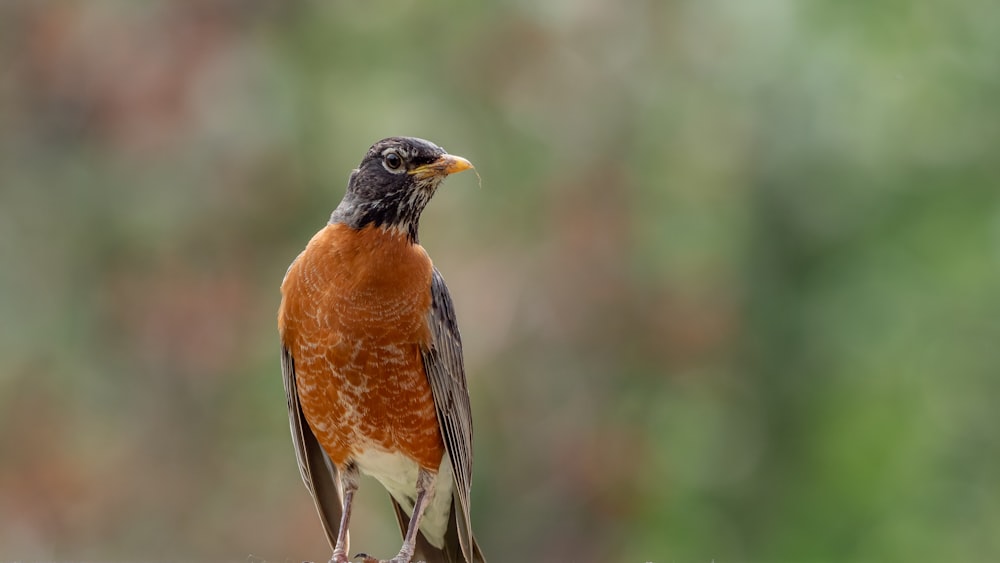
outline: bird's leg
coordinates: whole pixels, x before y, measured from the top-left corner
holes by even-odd
[[[425,469],[421,468],[418,473],[416,487],[417,495],[408,527],[401,550],[393,560],[394,563],[410,563],[414,553],[417,534],[420,520],[432,494],[434,489],[436,474],[433,474]]]
[[[438,476],[421,467],[417,477],[417,499],[413,504],[413,514],[410,518],[410,525],[406,529],[406,536],[403,540],[403,544],[392,563],[409,563],[413,556],[413,551],[417,542],[417,534],[420,528],[420,519],[424,514],[424,510],[434,491],[434,481]]]
[[[414,553],[417,534],[419,530],[419,522],[434,490],[436,474],[422,468],[418,472],[416,487],[417,495],[402,547],[397,555],[389,561],[379,561],[365,554],[358,554],[364,563],[411,563]]]
[[[348,545],[348,530],[354,494],[357,490],[359,485],[359,475],[357,467],[354,463],[349,463],[339,472],[342,492],[343,508],[335,547],[332,556],[331,563],[348,563],[347,551]]]

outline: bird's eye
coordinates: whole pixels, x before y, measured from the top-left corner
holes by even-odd
[[[384,163],[387,169],[391,171],[397,171],[402,167],[403,163],[401,158],[398,153],[394,152],[388,152],[384,157]]]

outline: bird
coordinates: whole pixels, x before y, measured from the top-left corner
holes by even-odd
[[[472,473],[472,418],[459,329],[449,288],[418,239],[419,217],[445,177],[474,167],[467,159],[450,154],[432,142],[412,137],[389,137],[373,144],[349,178],[346,192],[326,223],[292,262],[282,280],[278,324],[281,347],[281,365],[293,441],[300,475],[313,499],[332,552],[331,563],[347,563],[351,509],[362,473],[374,477],[388,492],[404,539],[399,553],[385,562],[364,553],[355,555],[366,563],[409,563],[417,559],[430,563],[486,563],[472,530],[469,507]]]

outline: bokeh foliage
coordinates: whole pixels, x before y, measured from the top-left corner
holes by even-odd
[[[338,202],[350,170],[373,141],[397,133],[426,137],[476,162],[482,185],[470,173],[449,180],[423,217],[422,238],[454,293],[464,337],[477,427],[473,520],[491,561],[716,561],[989,560],[1000,556],[1000,445],[996,402],[1000,395],[1000,39],[995,2],[696,1],[578,2],[96,2],[0,2],[0,559],[324,560],[328,551],[293,459],[279,374],[274,314],[283,270]],[[388,556],[399,542],[383,492],[366,480],[352,533],[354,548]]]

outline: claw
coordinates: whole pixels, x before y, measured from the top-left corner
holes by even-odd
[[[403,561],[397,557],[390,560],[381,560],[362,552],[355,555],[353,559],[360,559],[362,563],[403,563]],[[425,563],[420,561],[418,562],[410,562],[413,563]]]

